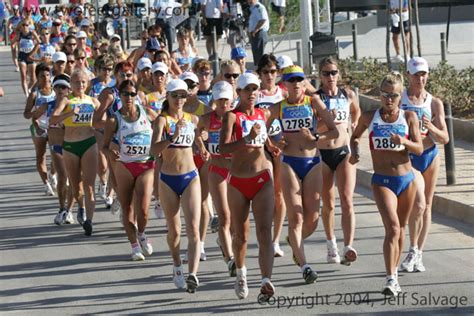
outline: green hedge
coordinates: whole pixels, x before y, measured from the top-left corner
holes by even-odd
[[[439,98],[444,102],[448,102],[452,105],[453,114],[458,117],[469,118],[474,118],[474,68],[470,67],[459,71],[452,66],[442,62],[435,67],[430,69],[430,74],[426,90]],[[387,72],[386,65],[374,59],[368,58],[364,58],[360,61],[356,62],[350,58],[339,60],[339,66],[343,83],[352,87],[358,87],[361,93],[378,96],[378,87],[383,77]],[[402,65],[401,73],[406,73]]]

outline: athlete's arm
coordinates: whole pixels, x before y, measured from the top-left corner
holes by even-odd
[[[65,113],[62,113],[63,111],[66,107],[68,103],[69,102],[67,98],[63,98],[58,102],[57,103],[56,107],[50,119],[50,125],[53,125],[58,124],[63,121],[67,118],[77,114],[74,112],[79,111],[79,107],[75,107],[74,111],[70,111]]]
[[[431,106],[432,112],[432,122],[427,118],[423,117],[423,124],[428,130],[431,137],[437,142],[443,144],[447,144],[449,141],[449,136],[445,120],[445,116],[443,104],[441,100],[437,98],[433,97]]]
[[[203,140],[202,135],[203,132],[207,131],[209,125],[210,115],[211,114],[203,114],[205,115],[201,116],[197,125],[196,133],[195,138],[195,142],[201,155],[203,159],[208,160],[210,156],[210,155],[205,145]]]
[[[339,137],[339,133],[335,125],[334,120],[330,113],[320,98],[313,97],[311,102],[313,109],[321,119],[326,125],[328,130],[325,132],[320,134],[318,140],[327,140],[334,139]]]
[[[223,154],[231,153],[246,145],[246,141],[243,137],[239,140],[232,142],[232,134],[235,122],[236,122],[236,117],[234,113],[230,112],[226,112],[223,118],[223,121],[221,131],[219,144],[220,152]]]
[[[360,158],[359,152],[359,147],[360,139],[365,131],[369,126],[370,122],[374,115],[375,111],[371,111],[362,114],[359,119],[356,127],[352,134],[350,141],[351,155],[349,161],[352,165],[358,162]]]
[[[36,92],[34,91],[30,93],[27,99],[23,115],[25,119],[31,119],[32,117],[32,112],[34,104],[36,97]]]
[[[152,144],[151,146],[150,153],[156,157],[158,157],[160,153],[166,149],[173,141],[175,139],[179,136],[180,132],[180,127],[176,124],[175,132],[172,138],[168,138],[163,140],[163,135],[166,122],[166,117],[160,116],[154,121],[153,128]]]
[[[97,128],[102,128],[105,126],[106,116],[106,112],[107,110],[114,100],[112,93],[110,93],[110,88],[105,88],[100,94],[98,98],[98,100],[100,104],[93,117],[93,125]]]
[[[112,117],[106,120],[105,127],[104,136],[102,149],[103,153],[113,161],[117,161],[119,157],[119,155],[117,151],[110,149],[110,145],[113,135],[116,133],[117,129],[117,123],[115,117]]]
[[[95,108],[93,117],[96,117],[94,116],[98,115],[98,111],[100,107],[100,102],[95,98],[91,98],[93,103],[94,103],[94,108]],[[101,128],[103,124],[101,124],[102,122],[93,120],[93,127],[96,128]]]
[[[358,121],[361,115],[361,111],[358,98],[354,91],[348,89],[348,93],[347,93],[351,103],[350,104],[351,124],[351,131],[353,132],[355,129]]]
[[[32,119],[35,120],[39,119],[47,110],[48,106],[48,104],[46,103],[36,108],[37,109],[33,112],[32,113]]]
[[[407,121],[409,128],[409,138],[404,138],[397,134],[392,134],[390,138],[393,143],[399,145],[404,145],[408,151],[417,155],[421,155],[423,152],[423,145],[419,128],[419,122],[416,113],[409,111],[405,111],[405,117]]]

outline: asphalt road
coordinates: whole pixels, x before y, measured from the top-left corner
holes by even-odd
[[[325,263],[326,252],[322,223],[306,243],[308,260],[320,275],[316,284],[305,285],[298,268],[292,263],[290,249],[282,239],[282,246],[286,256],[275,259],[273,279],[276,290],[276,297],[265,305],[258,305],[259,273],[257,262],[257,247],[253,222],[247,262],[250,294],[246,300],[236,300],[233,288],[234,280],[229,278],[215,241],[216,234],[208,234],[206,249],[209,260],[200,264],[199,275],[201,285],[196,294],[189,294],[175,288],[171,280],[171,261],[166,245],[164,220],[152,219],[149,224],[148,234],[152,240],[156,252],[144,262],[131,262],[130,248],[117,217],[101,207],[104,203],[98,202],[93,237],[85,237],[79,224],[57,226],[52,223],[57,208],[55,197],[46,197],[35,169],[34,152],[28,129],[29,123],[21,117],[24,101],[19,83],[19,74],[14,72],[8,53],[2,52],[0,56],[0,84],[8,95],[0,100],[0,307],[1,314],[40,315],[97,314],[172,314],[243,313],[250,314],[395,313],[401,312],[439,314],[474,313],[474,252],[473,227],[436,215],[424,256],[426,273],[400,274],[400,283],[406,294],[397,301],[386,301],[380,293],[385,274],[382,254],[383,228],[380,217],[368,191],[358,187],[354,200],[357,222],[355,246],[359,253],[359,260],[350,267]],[[337,214],[337,237],[341,241],[340,218]],[[187,245],[185,237],[181,245]]]

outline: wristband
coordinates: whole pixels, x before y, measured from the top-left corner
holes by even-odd
[[[249,133],[248,135],[247,135],[244,137],[243,138],[246,144],[248,144],[252,142],[252,139]]]

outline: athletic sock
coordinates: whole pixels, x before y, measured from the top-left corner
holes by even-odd
[[[327,248],[330,249],[335,249],[337,248],[337,244],[335,236],[333,239],[329,240],[327,240]]]

